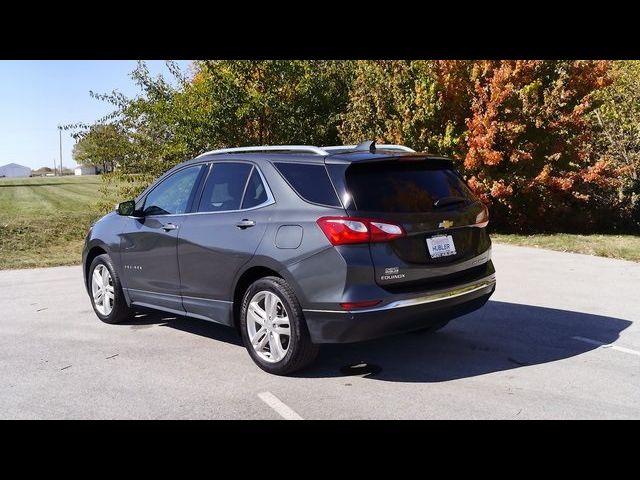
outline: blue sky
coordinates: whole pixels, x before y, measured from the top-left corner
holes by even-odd
[[[53,167],[54,158],[59,163],[59,136],[57,125],[80,122],[93,122],[114,109],[110,104],[91,98],[88,92],[108,93],[115,89],[131,97],[140,92],[129,75],[137,65],[135,60],[55,61],[6,61],[0,61],[0,165],[13,162],[34,168],[44,166]],[[67,131],[62,131],[63,165],[72,167],[76,165],[71,156],[74,140]],[[164,61],[155,60],[147,62],[152,74],[168,73]],[[189,61],[179,61],[183,70],[188,69]]]

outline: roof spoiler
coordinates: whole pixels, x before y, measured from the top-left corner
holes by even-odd
[[[375,140],[368,140],[360,143],[354,146],[353,149],[356,151],[367,151],[373,154],[376,153],[377,148],[384,150],[397,150],[412,153],[416,151],[412,149],[403,145],[389,144],[384,144],[376,145]]]
[[[351,162],[351,165],[380,164],[402,163],[423,162],[427,162],[429,167],[435,169],[440,169],[455,170],[455,166],[453,160],[446,157],[436,156],[425,154],[415,153],[413,154],[396,156],[392,157],[378,157],[358,159],[359,160]]]

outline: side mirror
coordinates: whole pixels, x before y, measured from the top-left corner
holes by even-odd
[[[135,201],[133,200],[123,202],[119,203],[117,207],[117,211],[118,215],[125,216],[139,216],[135,209]]]

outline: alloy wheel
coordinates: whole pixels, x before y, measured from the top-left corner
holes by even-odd
[[[92,289],[92,294],[95,307],[99,313],[105,316],[109,315],[113,309],[114,303],[114,290],[113,281],[108,269],[104,264],[98,264],[93,270],[91,283]]]
[[[291,332],[289,320],[286,310],[281,300],[276,294],[265,290],[255,294],[249,302],[246,325],[249,339],[254,350],[262,360],[272,363],[276,363],[283,359],[287,352],[290,344]]]

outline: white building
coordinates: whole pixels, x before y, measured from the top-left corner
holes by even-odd
[[[77,175],[96,175],[96,167],[94,166],[79,166],[74,169],[74,174]]]
[[[27,167],[14,163],[10,163],[6,165],[0,166],[0,177],[31,177],[31,168]]]

